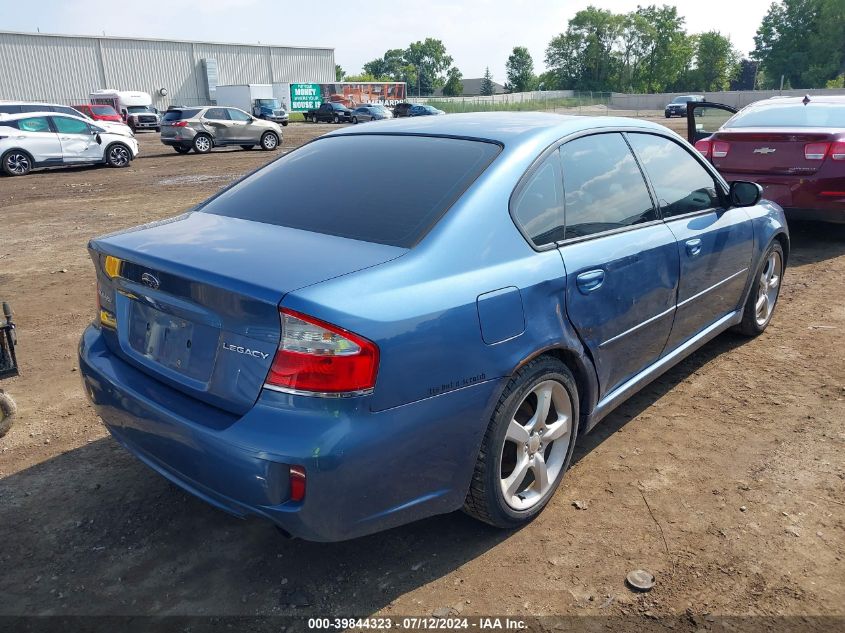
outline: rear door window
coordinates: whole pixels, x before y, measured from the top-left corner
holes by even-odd
[[[168,110],[165,114],[163,120],[166,121],[175,121],[189,119],[195,117],[198,113],[200,109],[188,109],[184,110]]]
[[[47,117],[30,117],[32,118],[21,119],[17,121],[17,128],[23,131],[34,132],[43,132],[52,133]]]
[[[205,112],[204,118],[210,120],[229,120],[229,116],[225,108],[210,108]]]
[[[324,137],[305,145],[268,165],[208,202],[201,210],[210,213],[388,245],[409,248],[416,244],[437,222],[449,208],[498,155],[501,146],[488,142],[437,137],[363,134]],[[383,161],[374,171],[370,160],[347,160],[361,156],[401,156],[402,160]]]
[[[565,239],[588,236],[596,233],[623,228],[655,220],[658,217],[643,177],[630,149],[620,133],[608,133],[582,137],[566,143],[561,149],[565,199]]]

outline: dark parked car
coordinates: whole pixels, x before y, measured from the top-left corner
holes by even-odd
[[[666,105],[664,113],[666,118],[670,118],[674,116],[683,117],[687,116],[687,104],[691,102],[699,102],[704,101],[704,97],[700,95],[685,95],[683,96],[678,96]]]
[[[412,117],[423,116],[428,116],[441,115],[445,114],[445,112],[434,107],[429,105],[423,105],[415,104],[410,108],[408,116]]]
[[[391,111],[381,104],[366,104],[356,108],[352,113],[352,123],[356,124],[360,122],[365,122],[377,120],[392,119],[394,117]]]
[[[693,147],[656,122],[610,117],[569,117],[540,113],[474,113],[343,128],[316,139],[255,171],[182,216],[94,239],[88,247],[96,273],[98,312],[78,346],[85,391],[113,437],[149,467],[198,497],[238,516],[259,515],[294,535],[317,540],[347,539],[461,508],[481,520],[506,529],[526,524],[551,500],[571,460],[576,441],[638,390],[731,326],[752,337],[763,332],[772,320],[790,245],[781,207],[760,200],[760,187],[750,182],[727,183]],[[115,497],[108,502],[115,512],[135,511]],[[702,419],[702,434],[720,432]]]
[[[805,97],[778,97],[753,103],[732,116],[733,108],[718,104],[708,104],[691,108],[689,133],[697,148],[719,171],[727,180],[740,179],[751,180],[763,186],[763,196],[783,207],[788,218],[845,223],[845,96],[809,96]]]
[[[327,122],[340,123],[352,121],[352,110],[339,103],[322,103],[319,108],[307,111],[304,115],[305,120],[317,123],[322,121]]]
[[[414,104],[406,102],[402,102],[395,105],[393,109],[393,114],[395,118],[406,117],[410,116],[410,111]]]

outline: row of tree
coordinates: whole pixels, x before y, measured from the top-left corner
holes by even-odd
[[[546,71],[536,76],[533,60],[527,48],[517,45],[506,62],[507,90],[514,92],[565,89],[606,92],[611,91],[641,93],[766,88],[783,86],[792,88],[842,86],[845,75],[845,0],[781,0],[772,4],[757,32],[752,59],[742,59],[728,38],[717,31],[689,34],[675,6],[648,5],[622,15],[592,6],[578,12],[568,23],[566,31],[553,38],[545,50]],[[411,44],[405,49],[390,49],[381,57],[364,64],[363,74],[345,77],[351,81],[406,81],[410,94],[430,95],[438,88],[448,97],[462,94],[462,75],[440,39],[429,38]],[[482,81],[481,94],[492,94],[494,85],[488,68]],[[338,81],[346,75],[338,66]]]

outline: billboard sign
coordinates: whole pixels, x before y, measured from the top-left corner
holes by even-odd
[[[322,102],[332,102],[341,103],[351,109],[367,103],[377,103],[387,106],[392,106],[404,101],[406,97],[406,84],[402,82],[338,82],[325,84],[301,83],[290,83],[291,111],[305,111],[317,108]]]
[[[321,88],[319,84],[311,83],[290,83],[290,103],[292,111],[305,111],[317,108],[322,103]]]

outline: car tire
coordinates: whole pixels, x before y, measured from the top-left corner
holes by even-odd
[[[671,119],[671,115],[667,113],[665,113],[665,118],[669,119],[670,117]]]
[[[118,168],[123,168],[128,167],[132,160],[132,155],[130,149],[125,145],[121,143],[113,143],[106,148],[105,153],[105,162],[109,167]]]
[[[156,127],[155,130],[155,132],[160,133],[161,131],[161,127]]]
[[[173,148],[177,153],[181,154],[185,154],[190,153],[191,149],[190,147],[178,146],[174,146]]]
[[[354,124],[358,124],[358,120],[357,116],[354,116],[352,119],[352,123]]]
[[[499,528],[514,528],[529,522],[539,514],[553,496],[570,462],[577,437],[579,414],[578,392],[573,375],[563,363],[553,357],[543,356],[527,364],[514,374],[498,401],[483,439],[463,509],[468,515]],[[538,403],[547,402],[547,416],[543,420],[537,415]]]
[[[338,124],[341,122],[339,116],[335,114],[333,118],[333,122],[336,124]]]
[[[254,145],[241,145],[240,147],[244,150],[252,150],[254,147]]]
[[[278,135],[273,132],[265,132],[262,136],[260,142],[261,148],[266,151],[274,151],[278,148],[280,141]]]
[[[784,254],[783,249],[779,241],[775,240],[771,243],[759,265],[744,308],[742,320],[736,329],[743,335],[751,337],[757,336],[764,331],[772,319],[778,298],[784,271]]]
[[[16,404],[9,395],[1,391],[0,392],[0,438],[6,435],[12,425],[12,423],[16,413]]]
[[[198,134],[194,137],[192,146],[194,151],[199,154],[204,154],[210,152],[213,146],[213,141],[210,135],[204,134]]]
[[[288,126],[288,121],[285,121],[280,124],[284,127]]]
[[[20,176],[28,174],[31,170],[33,165],[33,159],[28,153],[20,150],[10,150],[2,156],[2,166],[3,172],[10,176]]]

